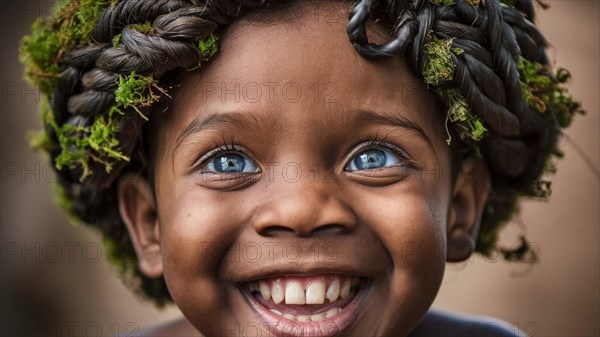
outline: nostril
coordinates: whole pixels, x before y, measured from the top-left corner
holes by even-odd
[[[326,224],[328,225],[323,225],[318,227],[313,230],[311,234],[316,236],[323,235],[332,235],[346,234],[352,230],[346,226],[338,224]]]
[[[334,224],[330,224],[326,225],[318,226],[309,232],[299,232],[292,228],[284,226],[270,226],[263,229],[260,234],[267,237],[277,237],[294,235],[303,237],[310,236],[337,235],[345,234],[351,231],[348,227],[342,225]]]
[[[270,226],[268,227],[263,229],[260,234],[267,237],[286,236],[295,234],[295,231],[291,228],[283,226]]]

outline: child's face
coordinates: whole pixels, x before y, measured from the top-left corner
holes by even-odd
[[[133,208],[121,205],[137,245],[141,246],[140,265],[148,275],[164,274],[174,301],[196,328],[208,335],[326,334],[340,330],[351,336],[384,335],[400,336],[411,330],[433,302],[441,282],[446,258],[448,232],[457,218],[456,195],[460,194],[450,176],[450,154],[439,109],[420,80],[414,78],[401,58],[372,63],[356,53],[345,34],[346,12],[340,12],[333,24],[323,17],[306,16],[293,23],[264,24],[260,23],[236,24],[221,38],[219,55],[205,68],[186,77],[162,126],[155,180],[155,198],[140,192]],[[290,305],[308,300],[323,304]],[[265,296],[256,290],[260,280]],[[332,286],[339,281],[342,295]],[[284,317],[268,309],[294,315]],[[284,302],[275,304],[283,292]],[[353,287],[348,295],[346,281]],[[212,151],[222,146],[223,152]]]

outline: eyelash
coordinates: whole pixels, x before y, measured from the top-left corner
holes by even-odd
[[[352,161],[359,154],[368,150],[373,149],[377,149],[390,151],[393,154],[398,157],[401,162],[403,166],[412,167],[416,167],[415,162],[400,148],[386,141],[386,137],[381,137],[377,134],[373,139],[363,142],[354,147],[350,154],[347,158],[350,158],[346,162],[344,169],[349,166]]]
[[[208,165],[208,163],[216,157],[220,155],[229,154],[227,153],[241,154],[246,157],[252,161],[251,156],[246,152],[244,148],[239,145],[235,144],[234,140],[232,137],[228,143],[224,138],[222,144],[215,142],[214,144],[215,148],[204,154],[200,158],[195,161],[197,163],[193,167],[193,171],[202,171],[202,168]]]
[[[385,137],[381,137],[377,134],[374,138],[363,142],[353,148],[344,166],[344,170],[348,167],[353,159],[359,154],[370,149],[380,149],[392,152],[402,163],[402,165],[409,167],[415,167],[415,164],[403,150],[385,141]],[[235,143],[233,138],[231,138],[228,143],[224,138],[221,144],[215,143],[215,148],[214,148],[200,157],[196,162],[193,169],[195,171],[199,171],[217,156],[230,153],[241,154],[246,157],[251,161],[254,161],[245,150],[244,148],[236,144]]]

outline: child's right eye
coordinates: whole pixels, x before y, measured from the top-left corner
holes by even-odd
[[[221,149],[217,149],[217,153],[210,153],[206,155],[209,158],[200,162],[205,163],[200,166],[199,170],[205,173],[219,173],[224,174],[247,173],[256,173],[261,171],[254,162],[244,154],[235,152],[227,152],[223,153]]]
[[[219,146],[210,151],[197,160],[197,163],[194,170],[202,173],[225,174],[258,173],[261,171],[257,164],[246,154],[247,150],[243,147],[232,143]]]
[[[230,153],[221,153],[214,156],[208,160],[208,162],[199,169],[205,172],[221,173],[225,174],[230,173],[245,173],[260,172],[260,169],[255,164],[255,163],[246,156],[242,154],[234,153],[228,152]]]

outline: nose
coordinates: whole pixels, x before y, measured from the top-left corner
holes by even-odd
[[[356,226],[356,216],[350,207],[339,196],[339,190],[335,183],[311,182],[285,182],[266,189],[267,195],[256,208],[252,218],[252,223],[256,232],[262,236],[295,235],[301,237],[307,237],[312,235],[335,234],[346,234],[352,232]]]

